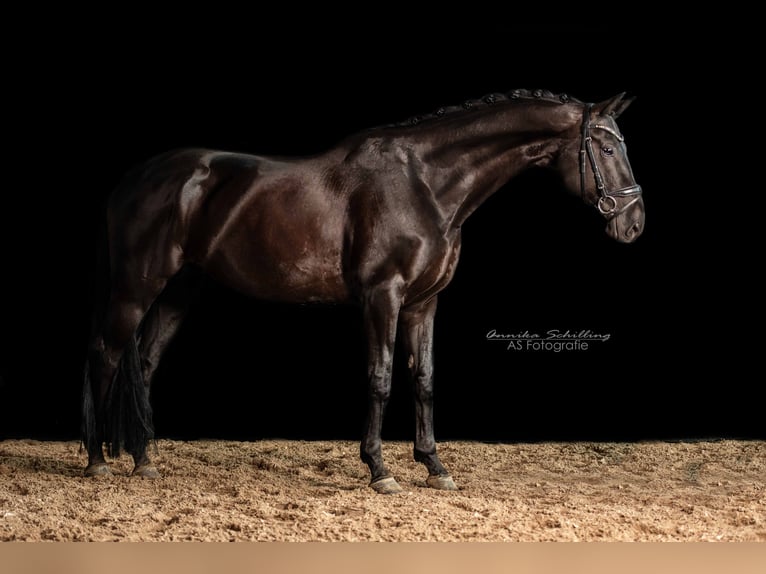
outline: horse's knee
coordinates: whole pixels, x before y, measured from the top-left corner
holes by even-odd
[[[369,392],[370,398],[379,402],[386,402],[389,400],[391,392],[391,375],[390,368],[383,367],[377,369],[371,374],[369,386]]]
[[[414,390],[415,398],[421,403],[428,404],[432,404],[434,395],[432,380],[430,376],[417,377],[414,386]]]

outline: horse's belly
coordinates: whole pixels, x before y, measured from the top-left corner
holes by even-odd
[[[340,249],[318,249],[310,244],[297,248],[285,243],[253,240],[245,242],[225,243],[209,254],[202,266],[210,276],[239,291],[255,297],[288,302],[345,302],[349,297],[349,290],[343,278]]]

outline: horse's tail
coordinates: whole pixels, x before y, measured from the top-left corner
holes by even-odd
[[[131,454],[144,452],[148,442],[154,439],[154,431],[152,421],[152,411],[142,374],[136,337],[132,336],[124,351],[118,370],[111,384],[104,407],[105,419],[102,423],[102,432],[98,432],[95,402],[93,398],[93,386],[89,361],[85,364],[82,398],[82,442],[89,452],[102,446],[97,443],[99,435],[106,439],[108,456],[119,457],[122,446]]]
[[[144,452],[148,442],[154,438],[154,431],[152,421],[152,411],[142,372],[136,336],[133,335],[124,350],[117,372],[111,386],[107,401],[107,417],[105,433],[109,457],[119,457],[121,444],[128,453],[135,455]]]
[[[98,416],[94,392],[101,392],[98,381],[94,381],[90,361],[98,359],[98,350],[91,347],[85,364],[82,397],[82,417],[81,428],[82,442],[90,453],[102,447],[100,440],[106,441],[108,456],[118,457],[122,448],[134,455],[143,453],[148,442],[155,437],[152,422],[152,411],[143,377],[136,332],[128,340],[121,357],[118,368],[110,384],[104,403],[100,405],[101,416]],[[109,298],[109,277],[110,273],[108,236],[105,224],[102,229],[95,281],[94,310],[90,345],[103,329],[104,318]]]

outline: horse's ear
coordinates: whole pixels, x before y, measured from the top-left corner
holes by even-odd
[[[625,99],[625,92],[623,92],[595,106],[599,111],[600,115],[610,115],[616,120],[622,112],[636,99],[633,97]]]

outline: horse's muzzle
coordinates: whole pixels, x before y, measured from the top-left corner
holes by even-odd
[[[609,221],[606,227],[606,231],[609,236],[619,242],[624,243],[632,243],[642,234],[644,227],[644,220],[643,214],[638,218],[623,222],[622,218],[616,218]]]

